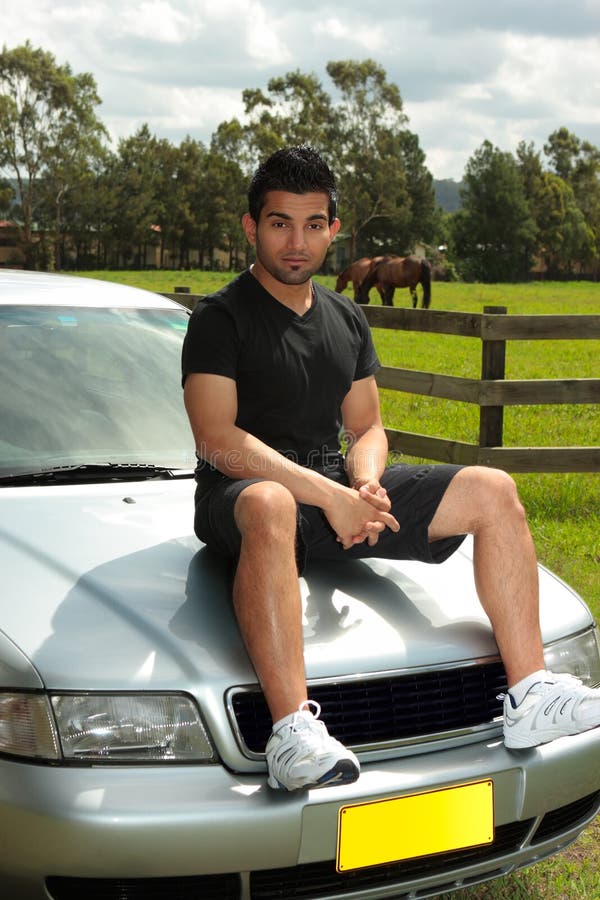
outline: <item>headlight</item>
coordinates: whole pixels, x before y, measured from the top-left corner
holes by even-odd
[[[175,762],[215,762],[215,756],[210,740],[192,700],[184,695],[138,694],[94,694],[68,695],[52,695],[52,705],[55,713],[64,757],[68,760]]]
[[[567,672],[581,679],[583,683],[593,687],[600,685],[600,653],[598,637],[596,627],[575,636],[557,641],[544,648],[545,665],[547,669],[556,673]]]
[[[148,694],[55,694],[48,698],[45,694],[20,692],[0,692],[0,753],[54,762],[60,761],[121,762],[145,763],[176,762],[213,763],[217,761],[210,738],[192,699],[184,695]]]
[[[49,701],[46,695],[14,692],[1,692],[0,697],[0,753],[4,753],[36,759],[57,760],[61,757],[58,737]]]

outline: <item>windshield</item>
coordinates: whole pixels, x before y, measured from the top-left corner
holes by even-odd
[[[31,307],[0,307],[0,475],[62,466],[105,464],[162,466],[177,469],[191,469],[194,464],[193,440],[183,405],[180,381],[180,354],[189,316],[185,310]]]

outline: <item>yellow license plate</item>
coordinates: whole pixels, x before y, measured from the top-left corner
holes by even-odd
[[[378,865],[431,854],[492,843],[494,838],[493,797],[493,782],[487,780],[408,796],[341,807],[339,813],[337,851],[337,871],[343,872],[368,866]]]

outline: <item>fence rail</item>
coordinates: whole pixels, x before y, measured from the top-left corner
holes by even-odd
[[[600,446],[570,447],[503,447],[503,413],[505,407],[515,405],[600,404],[600,378],[509,380],[505,378],[506,342],[520,340],[577,340],[600,339],[600,315],[507,315],[506,307],[485,307],[483,313],[470,313],[404,308],[371,307],[363,306],[370,327],[475,338],[481,340],[481,377],[477,379],[383,366],[376,376],[379,387],[420,395],[476,404],[480,411],[479,439],[477,444],[386,428],[390,449],[411,456],[445,462],[488,465],[514,472],[600,472]],[[165,294],[192,309],[199,298],[195,295],[176,292]]]

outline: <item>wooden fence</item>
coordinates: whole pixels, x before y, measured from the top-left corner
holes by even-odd
[[[476,404],[480,411],[479,442],[474,444],[386,428],[391,450],[415,457],[445,462],[488,465],[514,472],[600,472],[600,446],[558,447],[503,447],[503,409],[509,405],[600,404],[600,378],[505,380],[506,343],[510,340],[529,340],[600,339],[600,315],[507,315],[506,307],[484,307],[483,313],[464,313],[439,310],[363,306],[370,327],[471,337],[481,341],[481,378],[473,379],[391,367],[382,367],[376,377],[379,387],[415,394]],[[198,299],[197,295],[176,292],[164,295],[193,308]]]

